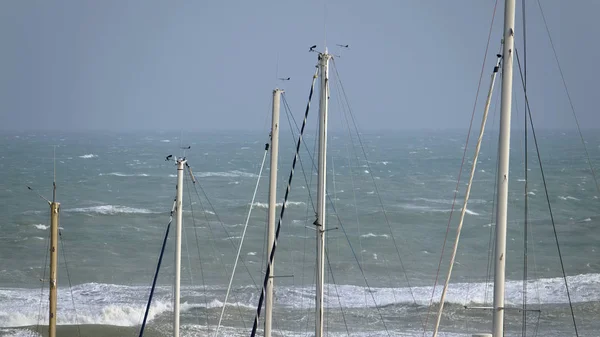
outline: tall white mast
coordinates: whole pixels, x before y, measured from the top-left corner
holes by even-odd
[[[187,161],[183,158],[179,158],[177,161],[177,186],[176,209],[176,233],[175,256],[175,271],[173,307],[173,313],[174,317],[173,324],[173,337],[179,337],[179,330],[180,322],[179,318],[180,306],[180,279],[181,257],[181,244],[182,222],[182,206],[183,184],[183,178],[184,166]]]
[[[268,226],[267,243],[267,256],[270,257],[275,238],[276,202],[277,177],[278,167],[278,149],[279,127],[280,99],[282,89],[275,89],[273,92],[273,101],[270,156],[270,173],[269,196]],[[266,291],[264,336],[271,337],[273,297],[273,288],[274,284],[273,275],[274,261],[270,265]]]
[[[317,199],[317,217],[316,221],[317,241],[317,264],[316,295],[316,318],[315,337],[322,337],[323,333],[323,324],[324,310],[323,306],[324,284],[325,258],[325,250],[326,198],[326,166],[327,132],[328,96],[328,62],[331,57],[326,48],[324,53],[319,53],[319,69],[321,81],[320,90],[319,136],[318,180]]]
[[[505,0],[505,7],[503,41],[502,84],[500,129],[497,195],[496,230],[495,257],[494,294],[493,305],[493,337],[503,337],[504,317],[505,277],[506,247],[507,217],[509,170],[510,138],[513,68],[515,9],[515,0]]]

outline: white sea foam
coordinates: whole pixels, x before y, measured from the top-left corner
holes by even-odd
[[[367,233],[369,234],[365,234],[361,235],[361,237],[365,238],[369,238],[380,237],[387,238],[390,236],[387,234],[381,234]]]
[[[447,213],[451,212],[451,209],[441,208],[436,208],[428,206],[417,205],[413,204],[401,204],[400,207],[404,209],[414,211],[418,211],[424,213]],[[470,215],[480,215],[480,214],[471,210],[467,208],[465,212]],[[459,212],[463,209],[461,208],[455,208],[455,212]]]
[[[446,204],[450,205],[454,202],[453,199],[442,199],[430,198],[418,197],[413,199],[413,201],[421,201],[430,203],[441,204]],[[483,199],[469,199],[468,203],[471,204],[483,204],[487,203],[487,201]],[[462,200],[457,199],[455,204],[462,204]]]
[[[289,201],[286,203],[286,207],[295,206],[305,205],[305,202],[295,201]],[[268,203],[255,202],[253,205],[257,208],[267,208],[269,207]],[[276,203],[276,207],[282,207],[283,203]]]
[[[95,154],[87,154],[79,156],[79,158],[87,159],[91,158],[95,158],[99,156]]]
[[[38,229],[41,230],[45,230],[49,228],[49,226],[41,224],[34,224],[33,226]]]
[[[340,300],[343,307],[350,308],[381,306],[396,304],[413,304],[413,294],[417,305],[428,305],[432,292],[432,287],[413,287],[411,291],[407,288],[367,288],[362,286],[346,285],[337,285],[338,290],[326,295],[325,302],[328,307],[338,307]],[[492,285],[484,283],[454,283],[449,286],[445,302],[463,305],[471,304],[480,305],[487,304],[485,296],[487,287],[487,302],[491,301]],[[595,302],[600,300],[600,293],[596,292],[600,284],[600,274],[584,274],[568,277],[568,281],[572,289],[577,289],[576,293],[571,291],[571,298],[574,303]],[[529,289],[540,289],[540,304],[561,304],[568,303],[563,278],[548,278],[529,282]],[[300,309],[312,307],[314,302],[314,289],[309,287],[303,288],[279,289],[278,302],[283,305]],[[511,306],[517,306],[522,304],[522,292],[523,286],[521,281],[506,281],[506,305]],[[434,301],[438,301],[443,287],[437,286],[434,296]],[[528,303],[537,304],[538,300],[537,296],[528,296]],[[303,302],[298,297],[304,297]],[[340,294],[338,299],[336,291]]]
[[[128,177],[148,177],[149,175],[145,173],[131,174],[122,173],[118,172],[112,172],[110,173],[100,173],[99,176],[109,176]]]
[[[564,200],[572,200],[577,201],[580,199],[570,196],[558,196],[559,199]]]
[[[76,304],[77,316],[75,316],[70,296],[59,296],[59,305],[62,309],[58,320],[58,324],[102,324],[120,326],[139,326],[146,302],[149,288],[145,286],[129,286],[106,284],[88,283],[72,287],[73,300]],[[408,288],[380,288],[338,284],[335,290],[325,291],[325,306],[332,308],[341,305],[346,308],[353,308],[392,305],[409,305],[413,303],[413,295],[418,306],[428,306],[433,287],[428,286]],[[39,300],[47,301],[47,288],[40,297],[40,289],[0,288],[0,327],[14,327],[38,324]],[[485,292],[487,287],[487,301],[491,301],[491,284],[481,283],[450,283],[446,299],[448,303],[464,305],[481,305],[486,304]],[[574,303],[595,302],[600,301],[600,294],[597,290],[600,286],[600,274],[582,274],[568,277],[568,282],[572,290],[571,298]],[[314,302],[314,287],[283,286],[275,288],[279,304],[290,308],[303,309],[312,307]],[[191,302],[185,298],[204,298],[204,286],[182,287],[182,311],[188,311],[193,308],[216,308],[224,306],[220,300],[224,287],[207,286],[208,303],[198,302]],[[568,304],[563,278],[547,278],[529,282],[529,289],[539,289],[539,299],[541,304]],[[152,320],[164,313],[171,311],[171,302],[163,299],[171,293],[171,286],[157,287],[155,300],[151,308],[149,319]],[[506,281],[506,305],[511,306],[519,306],[522,302],[522,281]],[[255,309],[255,294],[249,292],[236,299],[237,303],[228,303],[228,306],[238,306],[249,309]],[[434,294],[434,301],[438,300],[443,287],[438,286]],[[532,304],[538,304],[538,296],[529,296],[528,301]],[[47,325],[47,312],[43,318]],[[378,257],[372,254],[373,259]]]
[[[97,206],[69,209],[63,210],[66,212],[78,213],[95,214],[105,215],[128,214],[146,214],[157,213],[150,210],[141,208],[136,208],[118,205],[103,205],[101,206]]]
[[[162,140],[159,142],[168,143],[171,141],[167,139],[163,140]]]
[[[195,173],[195,176],[199,178],[208,177],[227,177],[229,178],[238,177],[255,178],[259,176],[253,173],[250,173],[237,170],[231,170],[233,171],[221,172],[201,172]]]

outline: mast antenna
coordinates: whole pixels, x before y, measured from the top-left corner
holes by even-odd
[[[56,145],[54,145],[53,148],[53,171],[54,169],[53,178],[53,191],[52,202],[55,202],[56,200]]]

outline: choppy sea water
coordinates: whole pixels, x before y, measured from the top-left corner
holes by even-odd
[[[267,133],[59,133],[27,132],[0,135],[0,200],[3,210],[0,214],[0,336],[43,336],[47,322],[47,287],[39,280],[47,277],[48,205],[24,186],[29,185],[48,198],[52,194],[53,148],[56,144],[57,197],[61,204],[61,238],[59,262],[59,335],[137,335],[176,190],[175,165],[164,160],[168,154],[182,155],[181,145],[192,145],[185,153],[199,183],[195,186],[188,180],[184,185],[184,238],[182,270],[182,335],[187,336],[214,334],[263,155]],[[343,133],[330,133],[329,163],[328,252],[325,306],[328,336],[421,336],[432,295],[436,304],[442,288],[432,291],[456,187],[466,131],[408,132],[362,134],[366,160],[356,138],[350,139]],[[546,130],[538,135],[550,199],[576,319],[581,336],[600,336],[600,236],[599,197],[577,133]],[[316,175],[308,151],[314,149],[314,137],[308,134],[295,175],[278,246],[274,329],[279,336],[310,336],[314,329],[314,303],[315,233],[313,229]],[[464,336],[490,330],[491,312],[464,307],[490,305],[493,292],[489,284],[489,245],[493,224],[496,135],[490,131],[482,148],[442,324],[442,336]],[[572,336],[574,330],[536,153],[529,151],[528,301],[527,335]],[[268,176],[265,168],[242,250],[243,262],[238,267],[220,332],[226,335],[249,335],[263,277],[265,252],[264,246]],[[512,143],[507,260],[507,335],[522,335],[524,176],[522,135],[514,133]],[[149,318],[148,336],[167,336],[171,331],[173,256],[174,233],[172,229]],[[293,156],[293,137],[282,131],[278,196],[281,203]],[[586,132],[586,143],[594,168],[600,168],[600,139],[595,132]],[[470,162],[465,164],[449,237],[453,240]],[[447,244],[439,279],[445,278],[451,243]],[[429,316],[428,332],[434,318]]]

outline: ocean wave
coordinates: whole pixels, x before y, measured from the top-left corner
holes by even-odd
[[[63,210],[66,212],[77,213],[96,214],[105,215],[128,214],[147,214],[158,213],[147,209],[130,207],[118,205],[104,205],[100,206],[96,206],[70,209]]]
[[[579,201],[580,199],[570,196],[558,196],[559,199],[564,200],[570,200]]]
[[[148,292],[148,286],[129,286],[108,284],[88,283],[72,287],[73,300],[70,295],[59,296],[59,305],[62,309],[58,320],[58,324],[102,324],[120,326],[138,326],[146,304]],[[354,308],[397,305],[411,305],[428,306],[432,292],[432,286],[394,288],[374,287],[368,288],[364,286],[338,284],[334,290],[327,286],[323,304],[330,308],[337,308],[341,304],[345,308]],[[0,327],[12,327],[34,325],[38,324],[39,300],[47,301],[48,295],[46,288],[41,295],[39,289],[13,288],[0,288]],[[446,303],[462,305],[484,305],[491,301],[493,291],[490,284],[483,282],[450,284],[446,298]],[[194,308],[215,308],[222,307],[223,286],[206,286],[199,285],[182,287],[182,311],[188,311]],[[571,291],[571,300],[575,303],[600,302],[600,294],[597,290],[600,286],[600,273],[567,276]],[[529,290],[539,292],[539,302],[543,305],[566,304],[568,302],[563,278],[545,278],[529,282]],[[288,308],[304,310],[314,305],[314,286],[282,286],[275,289],[279,304]],[[170,286],[157,287],[156,296],[149,315],[150,320],[172,309],[169,298],[172,290]],[[506,306],[517,307],[522,305],[522,281],[506,281]],[[251,310],[255,309],[255,294],[250,291],[245,291],[236,298],[236,302],[226,304]],[[443,287],[437,286],[434,295],[434,302],[438,301]],[[538,304],[537,296],[528,296],[529,304]],[[76,303],[77,313],[76,317],[71,300]],[[64,294],[70,294],[62,287],[58,290]],[[44,319],[47,325],[47,312]],[[205,294],[208,298],[204,302]]]
[[[79,156],[79,158],[88,159],[92,158],[96,158],[99,156],[95,154],[87,154]]]
[[[49,228],[49,226],[48,225],[38,224],[34,224],[33,226],[38,229],[41,230],[45,230]]]
[[[128,177],[148,177],[149,175],[144,173],[134,174],[128,174],[117,172],[112,172],[110,173],[100,173],[99,176],[109,176]]]
[[[428,307],[432,292],[432,287],[394,288],[370,288],[352,285],[337,285],[338,297],[335,291],[325,296],[325,304],[329,307],[339,307],[339,300],[344,308],[354,308],[409,304],[415,304]],[[446,297],[446,303],[465,305],[478,305],[489,304],[493,296],[492,284],[480,283],[456,283],[450,284]],[[528,304],[568,304],[563,278],[547,278],[529,282],[528,290],[539,289],[539,302],[537,296],[528,296]],[[594,302],[600,301],[600,293],[596,292],[600,284],[600,274],[584,274],[567,277],[571,289],[578,289],[571,292],[571,299],[573,303]],[[314,304],[314,288],[309,287],[278,289],[278,302],[286,306],[301,309],[311,308]],[[505,301],[507,306],[518,306],[522,304],[523,285],[521,281],[507,281]],[[438,303],[443,286],[438,286],[435,291],[434,303]],[[487,300],[485,296],[487,288]]]
[[[447,213],[451,212],[451,209],[433,208],[435,207],[417,205],[413,204],[401,204],[400,207],[407,210],[436,213]],[[476,216],[480,215],[480,214],[467,208],[465,212],[470,215],[474,215]],[[461,208],[457,208],[456,207],[455,212],[459,212],[463,209]]]
[[[255,178],[259,176],[258,175],[251,173],[241,171],[237,170],[232,170],[234,171],[220,172],[197,172],[193,174],[198,178],[211,177],[225,177],[229,178],[238,177]]]
[[[454,203],[454,199],[440,199],[430,198],[418,197],[413,199],[413,201],[421,201],[429,203],[440,204],[446,204],[450,205]],[[483,199],[469,199],[468,202],[470,204],[483,204],[487,203],[487,201]],[[456,200],[456,204],[462,204],[462,200]]]
[[[360,236],[363,238],[369,238],[380,237],[387,238],[390,236],[386,234],[381,234],[367,233],[369,234],[364,234]]]
[[[286,206],[287,207],[292,206],[296,206],[305,205],[305,202],[295,201],[287,201]],[[267,208],[269,207],[268,203],[255,202],[253,205],[254,207],[261,208]],[[283,203],[276,203],[276,207],[282,207]]]

